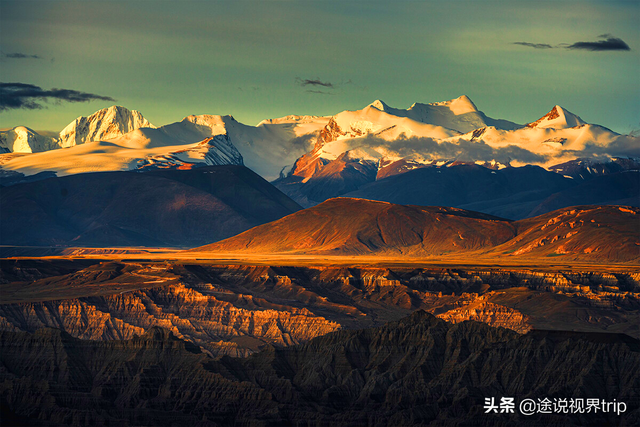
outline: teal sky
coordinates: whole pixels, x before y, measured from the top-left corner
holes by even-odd
[[[640,29],[640,2],[634,1],[332,1],[58,1],[0,1],[1,82],[36,84],[44,89],[64,88],[111,97],[119,105],[138,110],[156,126],[176,121],[189,114],[230,114],[246,124],[257,124],[260,120],[292,114],[332,115],[346,109],[359,109],[378,98],[395,107],[406,108],[415,102],[437,102],[467,94],[486,115],[522,123],[533,121],[559,104],[591,123],[597,123],[624,134],[640,128]],[[0,128],[24,125],[37,130],[59,130],[75,118],[113,104],[107,100],[76,103],[51,101],[41,110],[11,109],[0,112]],[[597,40],[601,34],[611,34],[627,43],[631,51],[593,51],[563,48],[537,49],[512,43],[525,42],[555,45]],[[333,84],[334,88],[301,85],[299,79],[316,79]],[[7,58],[12,53],[35,55],[40,58]]]

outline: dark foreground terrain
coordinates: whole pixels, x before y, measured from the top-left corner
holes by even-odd
[[[181,251],[185,258],[168,258],[160,253],[105,253],[36,259],[0,259],[0,401],[2,426],[94,426],[382,426],[445,425],[564,426],[639,425],[640,409],[640,275],[632,264],[483,265],[441,266],[420,261],[340,258],[289,259],[288,264],[248,263],[203,260]],[[573,399],[598,399],[626,404],[619,415],[614,410],[523,415],[517,405],[525,399],[565,403]],[[485,399],[515,398],[514,413],[485,413]]]
[[[0,332],[0,392],[3,425],[98,425],[289,426],[516,425],[520,426],[551,425],[575,426],[630,425],[640,424],[640,342],[622,334],[533,331],[523,336],[503,328],[494,328],[473,321],[452,325],[421,310],[402,320],[371,329],[334,332],[301,345],[284,348],[268,348],[243,360],[225,356],[216,361],[200,351],[197,346],[179,339],[163,328],[153,328],[133,340],[101,341],[78,340],[56,329],[43,329],[35,333]],[[484,413],[484,398],[515,397],[516,407],[523,398],[541,399],[596,398],[627,403],[625,413],[541,414],[526,416],[519,413]]]

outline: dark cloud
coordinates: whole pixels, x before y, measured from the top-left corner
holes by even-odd
[[[296,81],[299,85],[303,87],[310,86],[317,87],[321,87],[333,89],[335,88],[334,84],[333,84],[329,82],[324,82],[319,79],[320,78],[312,79],[302,79],[298,77],[296,77]]]
[[[561,43],[555,46],[543,43],[521,42],[513,42],[513,44],[539,49],[546,49],[563,48],[575,50],[575,49],[593,51],[628,51],[632,49],[621,39],[609,34],[603,34],[597,37],[601,39],[601,40],[593,42],[578,42],[571,44]]]
[[[620,38],[614,37],[609,34],[598,36],[603,39],[601,40],[593,42],[577,42],[566,47],[569,49],[577,49],[593,51],[627,51],[631,50],[629,46]]]
[[[43,58],[37,55],[27,54],[17,52],[15,53],[6,53],[2,52],[1,54],[0,52],[0,57],[4,58],[17,59],[41,59]]]
[[[537,49],[549,49],[554,47],[550,45],[542,43],[519,42],[514,42],[513,44],[525,46],[530,47]]]
[[[69,89],[60,89],[54,88],[49,90],[45,90],[35,85],[20,83],[0,83],[0,111],[12,109],[39,109],[44,108],[41,102],[47,102],[51,100],[59,102],[61,101],[72,102],[87,102],[96,100],[111,101],[115,101],[113,98]]]

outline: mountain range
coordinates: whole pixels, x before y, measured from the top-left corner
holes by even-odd
[[[488,117],[466,95],[449,101],[426,104],[417,103],[406,109],[393,108],[378,100],[358,111],[343,111],[333,116],[288,116],[263,121],[256,126],[243,125],[231,116],[193,115],[167,125],[155,127],[137,111],[115,106],[75,119],[54,138],[20,126],[0,133],[0,146],[7,152],[0,155],[2,245],[96,245],[195,246],[211,243],[336,197],[360,198],[405,205],[454,207],[514,220],[528,218],[573,205],[613,205],[640,206],[640,159],[632,157],[640,145],[639,137],[618,134],[603,127],[590,124],[560,106],[527,125]],[[152,208],[157,216],[138,213]],[[228,198],[218,198],[225,185]],[[269,184],[259,178],[275,179]]]
[[[68,125],[55,137],[46,136],[21,126],[0,133],[0,148],[15,154],[0,159],[3,169],[32,174],[46,170],[54,171],[59,175],[93,171],[131,170],[150,163],[159,163],[166,167],[175,166],[191,167],[198,164],[245,164],[266,179],[298,177],[308,180],[336,159],[371,163],[384,176],[383,169],[400,160],[416,165],[435,164],[445,161],[466,161],[506,165],[539,164],[547,167],[578,157],[636,155],[638,138],[619,134],[598,125],[590,124],[560,106],[554,106],[549,113],[524,126],[505,120],[491,118],[477,108],[466,95],[449,101],[426,104],[416,103],[407,109],[392,108],[379,99],[359,111],[346,111],[326,117],[293,115],[261,121],[256,127],[242,124],[230,116],[189,116],[178,122],[156,128],[137,111],[115,106],[101,110],[87,117],[79,117]],[[60,148],[68,148],[63,155],[55,152]],[[93,148],[78,147],[92,142]]]

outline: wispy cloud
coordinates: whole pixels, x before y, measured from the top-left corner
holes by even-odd
[[[308,93],[318,94],[327,95],[333,95],[335,94],[330,92],[319,90],[315,90],[309,89],[305,91]]]
[[[310,79],[304,79],[297,77],[296,78],[296,83],[303,87],[311,86],[314,87],[321,87],[333,89],[335,88],[334,84],[330,82],[324,82],[319,79],[320,78]]]
[[[550,45],[542,43],[519,42],[514,42],[513,44],[525,46],[530,47],[537,49],[550,49],[554,47]]]
[[[621,39],[613,36],[610,34],[603,34],[597,37],[601,40],[588,42],[581,41],[571,44],[563,43],[553,46],[549,44],[528,42],[521,41],[517,42],[513,42],[513,44],[529,47],[536,49],[554,49],[559,48],[575,50],[600,51],[629,51],[631,50],[627,43]]]
[[[15,59],[43,59],[43,58],[37,55],[31,54],[27,54],[18,52],[10,53],[0,52],[0,57],[2,58]]]
[[[0,111],[15,109],[40,109],[45,107],[41,104],[51,100],[59,102],[61,101],[70,102],[87,102],[96,100],[111,101],[115,101],[113,98],[105,96],[84,92],[68,89],[60,89],[54,88],[49,90],[45,90],[38,86],[24,83],[0,83]]]

